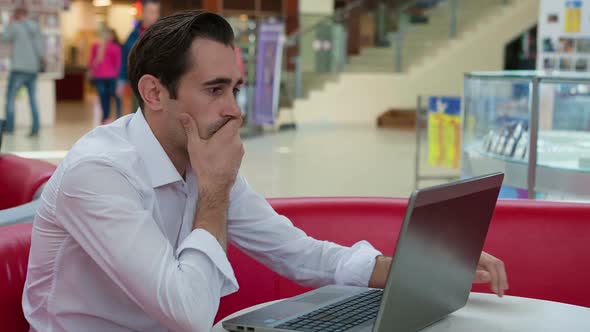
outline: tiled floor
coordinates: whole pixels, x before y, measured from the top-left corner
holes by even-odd
[[[246,155],[242,165],[242,172],[255,190],[267,197],[312,196],[408,196],[414,187],[415,135],[413,131],[382,129],[371,127],[342,127],[330,125],[302,127],[296,130],[269,134],[245,140]],[[11,152],[30,157],[44,159],[58,163],[76,140],[92,128],[92,113],[90,103],[59,103],[57,114],[57,125],[53,128],[44,128],[36,139],[26,137],[28,128],[21,128],[14,134],[4,137],[2,152]],[[421,165],[429,173],[454,174],[454,171],[436,169]],[[434,182],[425,182],[421,185],[427,185]]]

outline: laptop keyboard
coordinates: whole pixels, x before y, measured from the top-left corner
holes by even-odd
[[[281,329],[306,332],[312,332],[316,331],[320,332],[335,332],[344,331],[372,319],[376,318],[380,305],[382,294],[382,290],[369,290],[369,291],[359,294],[344,300],[343,302],[339,302],[326,306],[314,311],[286,322],[275,327]]]

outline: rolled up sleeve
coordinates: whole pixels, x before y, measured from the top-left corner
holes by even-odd
[[[376,263],[376,257],[383,254],[366,241],[360,241],[353,245],[352,247],[344,249],[344,253],[340,259],[335,274],[335,283],[341,285],[350,285],[367,287],[369,283],[372,272]]]
[[[216,238],[210,233],[202,229],[194,229],[191,233],[180,245],[176,252],[180,260],[189,256],[193,255],[195,250],[208,258],[214,266],[223,276],[220,280],[221,297],[228,295],[238,290],[238,284],[232,267],[225,252]]]

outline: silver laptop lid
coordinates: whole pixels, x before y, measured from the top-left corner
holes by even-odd
[[[464,306],[467,300],[503,179],[503,174],[498,173],[416,191],[411,196],[391,267],[379,312],[373,330],[377,332],[396,331],[396,332],[417,331],[443,318],[452,312]]]

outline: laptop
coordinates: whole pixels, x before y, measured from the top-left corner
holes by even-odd
[[[223,322],[223,327],[230,331],[249,332],[308,331],[329,332],[334,331],[401,332],[418,331],[442,319],[466,304],[503,179],[502,172],[415,191],[411,196],[396,247],[395,254],[384,290],[349,286],[326,286],[276,303]]]

